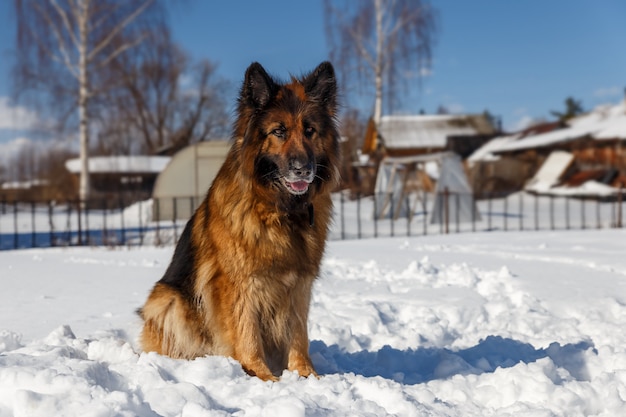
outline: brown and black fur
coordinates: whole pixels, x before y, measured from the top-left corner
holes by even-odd
[[[161,280],[157,282],[140,312],[145,324],[141,336],[142,349],[179,358],[192,358],[205,355],[222,355],[236,358],[249,374],[272,381],[286,368],[303,376],[316,375],[307,350],[309,346],[307,323],[312,286],[319,272],[332,211],[331,192],[338,179],[339,148],[336,124],[336,82],[332,65],[325,61],[309,74],[284,84],[269,76],[260,64],[254,63],[247,69],[239,100],[232,147],[205,199],[185,227],[168,268]]]

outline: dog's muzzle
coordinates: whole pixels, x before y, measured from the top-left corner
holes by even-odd
[[[309,162],[303,163],[296,159],[290,162],[288,173],[281,178],[283,184],[291,194],[298,195],[305,194],[308,190],[315,177],[315,165]]]

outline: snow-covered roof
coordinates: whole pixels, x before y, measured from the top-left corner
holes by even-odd
[[[35,180],[20,181],[16,181],[4,182],[0,187],[0,189],[7,190],[13,190],[20,189],[25,190],[30,189],[34,187],[45,186],[49,184],[49,181],[44,179],[33,179]]]
[[[377,131],[384,140],[386,148],[397,149],[420,148],[444,148],[447,143],[447,138],[453,136],[492,134],[493,128],[482,115],[388,115],[382,117]]]
[[[502,144],[498,149],[492,152],[507,152],[528,149],[544,147],[581,138],[588,136],[596,140],[617,139],[621,139],[626,140],[626,103],[621,103],[610,107],[606,105],[598,107],[591,112],[573,119],[569,121],[568,127],[541,134],[529,136],[517,140]]]
[[[171,158],[167,156],[99,156],[95,157],[90,157],[88,161],[90,173],[160,173],[169,162]],[[80,161],[79,157],[66,161],[65,165],[69,172],[76,174],[81,172]]]
[[[477,162],[484,161],[496,161],[500,159],[500,156],[494,154],[493,152],[499,150],[501,147],[510,142],[517,140],[520,136],[519,134],[515,134],[511,135],[507,135],[494,138],[486,143],[471,154],[467,159],[470,166]]]

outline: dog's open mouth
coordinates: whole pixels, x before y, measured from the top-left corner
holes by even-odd
[[[283,177],[282,182],[289,192],[295,195],[301,195],[307,192],[309,187],[310,183],[304,180],[290,181]]]

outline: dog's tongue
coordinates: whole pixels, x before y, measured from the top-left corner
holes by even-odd
[[[304,191],[308,189],[309,184],[305,181],[296,181],[290,183],[291,188],[295,190],[296,191]]]

